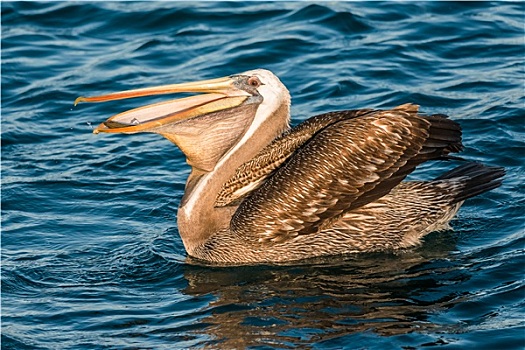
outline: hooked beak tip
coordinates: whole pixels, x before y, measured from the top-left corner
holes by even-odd
[[[86,98],[81,96],[81,97],[76,98],[74,102],[74,106],[78,106],[76,105],[81,102],[85,102],[86,100]]]

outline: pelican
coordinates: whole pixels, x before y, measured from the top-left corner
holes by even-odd
[[[504,174],[503,168],[468,162],[430,181],[401,181],[420,164],[427,161],[449,159],[453,153],[463,150],[460,124],[443,115],[423,115],[418,113],[418,106],[408,103],[389,110],[363,109],[331,112],[315,116],[290,129],[290,93],[281,81],[269,70],[257,69],[224,78],[138,89],[92,97],[80,97],[74,102],[99,102],[161,94],[182,93],[201,93],[192,96],[145,106],[117,114],[98,126],[93,133],[158,133],[174,143],[184,154],[191,169],[177,215],[178,229],[187,253],[193,258],[219,264],[247,264],[288,262],[324,256],[364,252],[391,251],[419,245],[426,234],[445,228],[466,199],[498,187]]]

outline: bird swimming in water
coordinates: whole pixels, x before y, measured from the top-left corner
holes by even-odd
[[[418,245],[427,233],[445,228],[466,199],[498,187],[505,172],[503,168],[468,162],[430,181],[401,181],[420,164],[427,161],[450,159],[449,154],[463,150],[460,124],[443,115],[420,115],[416,104],[405,104],[389,110],[365,109],[331,112],[315,116],[290,129],[290,94],[281,81],[269,70],[257,69],[248,72],[217,79],[133,90],[94,97],[80,97],[74,102],[99,102],[159,94],[186,92],[203,94],[141,107],[113,116],[96,128],[95,133],[131,133],[148,132],[161,134],[181,149],[192,169],[177,214],[179,232],[186,250],[191,257],[210,262],[228,264],[246,264],[286,262],[332,255],[402,249]]]

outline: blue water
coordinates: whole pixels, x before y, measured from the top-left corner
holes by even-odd
[[[524,231],[525,2],[433,2],[410,3],[319,2],[231,3],[199,2],[2,2],[2,135],[1,139],[2,223],[2,349],[176,349],[180,348],[323,349],[521,349],[525,346]],[[293,97],[293,125],[320,112],[368,107],[385,108],[408,102],[418,103],[424,112],[448,114],[464,126],[465,158],[505,167],[508,172],[502,187],[467,201],[453,223],[454,230],[428,235],[423,246],[396,254],[371,254],[334,259],[305,266],[262,266],[222,268],[189,264],[177,230],[176,213],[189,169],[182,155],[171,143],[156,135],[92,135],[92,127],[113,114],[167,97],[72,107],[76,97],[133,88],[224,76],[256,68],[270,68],[288,86]],[[433,176],[449,165],[425,165],[413,176],[424,178]]]

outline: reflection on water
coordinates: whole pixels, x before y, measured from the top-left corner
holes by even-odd
[[[385,336],[398,335],[441,327],[433,323],[431,315],[464,300],[467,296],[441,290],[444,285],[468,280],[469,272],[461,270],[449,255],[453,244],[450,235],[442,233],[449,242],[449,247],[443,246],[445,239],[432,250],[427,246],[423,249],[394,255],[386,254],[372,254],[358,257],[335,258],[301,266],[251,266],[216,268],[186,265],[184,275],[188,282],[185,293],[195,296],[211,294],[216,298],[209,306],[211,315],[200,321],[209,325],[201,331],[216,340],[223,348],[242,348],[258,345],[316,343],[361,332],[372,332]]]

